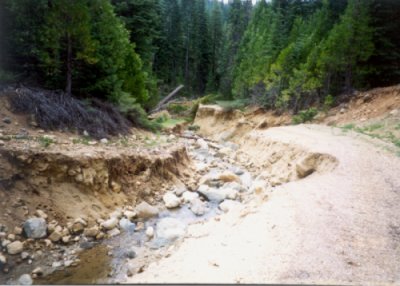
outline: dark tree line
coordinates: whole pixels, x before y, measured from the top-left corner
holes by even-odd
[[[153,107],[160,98],[179,84],[185,84],[184,94],[193,97],[209,93],[218,93],[227,98],[239,98],[248,99],[269,107],[299,110],[315,103],[320,103],[356,89],[395,84],[400,81],[400,41],[399,30],[400,1],[390,0],[260,0],[254,7],[251,0],[232,0],[227,4],[214,0],[5,0],[0,2],[0,54],[0,80],[5,81],[18,81],[53,89],[62,89],[77,96],[107,99],[125,108],[131,104],[138,103],[147,108]]]

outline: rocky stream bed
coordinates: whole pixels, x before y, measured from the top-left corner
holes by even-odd
[[[212,219],[218,221],[221,215],[234,209],[239,210],[250,200],[252,195],[261,192],[257,189],[266,187],[258,182],[254,182],[251,174],[229,155],[239,147],[231,142],[215,143],[201,138],[191,131],[185,131],[185,143],[187,151],[196,169],[195,186],[176,185],[163,195],[162,201],[157,205],[151,205],[144,201],[135,206],[127,206],[117,209],[105,220],[99,219],[95,225],[90,226],[84,218],[77,219],[66,227],[62,227],[55,221],[48,221],[46,213],[38,209],[35,218],[31,218],[24,223],[23,227],[7,233],[5,228],[1,230],[2,246],[9,256],[1,254],[0,265],[5,275],[0,279],[0,283],[15,284],[82,284],[105,283],[123,283],[129,277],[142,272],[150,265],[163,257],[168,257],[185,237],[193,236],[196,225]],[[29,238],[23,242],[17,240],[15,236],[23,233]],[[70,240],[76,242],[68,245],[62,244]],[[27,243],[33,251],[25,251]]]

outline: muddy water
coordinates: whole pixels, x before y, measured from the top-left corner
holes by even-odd
[[[101,244],[81,253],[79,258],[81,261],[78,266],[72,266],[55,272],[43,278],[35,280],[35,284],[98,284],[107,283],[109,274],[112,268],[111,258],[107,255],[108,249],[105,244]]]
[[[56,271],[39,280],[35,280],[35,284],[88,284],[111,283],[123,283],[127,278],[129,271],[132,275],[144,271],[147,266],[161,258],[169,255],[177,243],[176,241],[166,241],[157,239],[157,237],[150,239],[145,234],[146,228],[152,226],[155,230],[158,221],[163,218],[167,217],[176,218],[187,226],[194,223],[205,221],[221,213],[218,208],[218,204],[208,203],[208,211],[202,216],[197,216],[189,209],[187,205],[183,205],[179,208],[171,210],[166,210],[162,212],[155,218],[144,221],[142,227],[127,231],[121,230],[121,234],[98,244],[87,250],[83,250],[79,255],[81,262],[78,266]],[[208,152],[210,150],[189,148],[189,153],[196,165],[203,164],[209,165],[216,162],[220,163],[217,167],[209,168],[208,174],[213,174],[238,167],[225,162],[221,159],[214,156],[213,152]],[[243,185],[248,185],[252,180],[251,175],[245,171],[240,175]],[[128,258],[127,254],[130,249],[136,253],[134,258]],[[191,146],[195,142],[188,142],[188,147]]]
[[[150,263],[158,259],[160,255],[168,250],[170,246],[174,244],[174,241],[163,241],[156,238],[149,240],[145,234],[145,229],[150,226],[155,227],[158,220],[162,218],[169,217],[176,218],[187,225],[193,223],[207,220],[216,215],[217,211],[217,205],[211,205],[210,211],[201,217],[195,216],[186,205],[178,209],[160,213],[156,219],[151,219],[144,222],[144,228],[140,231],[124,231],[118,236],[104,241],[99,244],[95,245],[90,249],[82,251],[78,258],[81,260],[79,266],[66,268],[55,272],[41,279],[35,280],[35,284],[97,284],[122,282],[126,279],[129,266],[142,271]],[[132,249],[136,252],[136,257],[133,259],[127,258],[127,251]]]

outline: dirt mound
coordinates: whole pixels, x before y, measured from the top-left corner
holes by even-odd
[[[392,111],[400,108],[400,85],[392,86],[390,87],[378,88],[363,92],[357,93],[348,103],[344,103],[330,110],[327,117],[321,122],[330,125],[337,124],[343,124],[351,122],[364,122],[370,119],[375,118],[383,117]]]

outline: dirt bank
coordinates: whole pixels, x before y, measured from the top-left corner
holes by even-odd
[[[229,213],[218,221],[211,221],[196,227],[194,235],[188,236],[176,252],[149,267],[145,272],[131,278],[129,283],[301,283],[365,285],[394,285],[400,282],[400,267],[397,262],[400,255],[399,223],[400,181],[398,174],[400,159],[392,152],[386,150],[391,144],[356,133],[345,133],[339,128],[314,125],[300,125],[272,128],[265,130],[254,128],[240,136],[227,136],[240,145],[239,149],[229,155],[243,159],[267,186],[265,200],[249,202],[243,210]],[[195,120],[205,134],[214,134],[213,139],[221,139],[220,135],[238,123],[238,119],[217,124],[209,108],[201,118]],[[300,179],[297,168],[303,164],[314,165],[307,177]],[[273,180],[283,177],[277,184]],[[276,176],[268,176],[272,171]],[[266,177],[262,174],[265,169]]]

